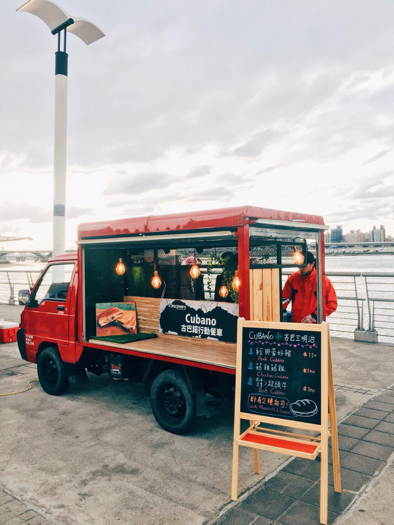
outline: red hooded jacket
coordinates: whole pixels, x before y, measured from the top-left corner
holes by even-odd
[[[318,276],[314,267],[310,275],[304,276],[298,271],[290,275],[286,282],[282,292],[282,300],[283,298],[282,308],[285,310],[291,300],[292,302],[292,322],[300,322],[305,316],[312,315],[316,320],[317,313],[316,277]],[[337,297],[333,286],[330,280],[324,276],[323,293],[323,320],[337,309]]]

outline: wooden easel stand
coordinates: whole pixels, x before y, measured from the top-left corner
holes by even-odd
[[[282,323],[267,323],[247,321],[239,318],[238,325],[237,366],[234,433],[232,481],[231,494],[231,500],[238,501],[239,451],[240,446],[251,448],[253,452],[255,474],[260,474],[260,468],[258,450],[264,450],[314,460],[320,453],[321,461],[320,484],[320,523],[326,525],[328,517],[328,441],[331,436],[332,449],[334,484],[334,489],[336,493],[341,493],[341,483],[338,438],[330,340],[327,324],[303,326],[301,330],[320,331],[322,336],[321,361],[321,424],[319,425],[264,416],[251,415],[240,411],[241,402],[242,328],[258,328],[285,329],[294,330],[301,325]],[[318,431],[320,435],[316,437],[306,434],[289,432],[284,430],[261,427],[261,423],[268,423],[279,427],[284,426],[309,431]],[[242,419],[250,421],[250,427],[241,434],[240,427]]]

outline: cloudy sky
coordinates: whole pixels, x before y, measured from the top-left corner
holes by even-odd
[[[236,206],[244,204],[323,215],[328,226],[342,225],[345,231],[355,228],[366,230],[384,223],[389,234],[394,234],[393,216],[394,192],[394,3],[390,0],[162,0],[106,1],[57,0],[72,15],[93,20],[107,36],[89,47],[71,34],[68,39],[69,67],[68,125],[67,248],[73,247],[78,223],[131,216]],[[8,0],[2,4],[2,30],[0,34],[1,95],[0,100],[0,235],[30,235],[35,241],[7,243],[6,248],[47,248],[52,246],[54,77],[54,54],[57,42],[43,22],[30,14],[14,12],[23,1]]]

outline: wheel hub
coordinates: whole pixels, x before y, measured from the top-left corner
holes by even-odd
[[[57,369],[56,364],[52,359],[48,359],[45,363],[44,370],[45,377],[47,381],[53,384],[56,384],[58,376],[58,372]]]
[[[174,415],[178,415],[184,409],[185,401],[180,391],[175,387],[173,386],[166,389],[164,395],[164,404],[165,408],[169,414]]]

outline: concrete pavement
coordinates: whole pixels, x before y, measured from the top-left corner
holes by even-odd
[[[196,524],[223,521],[227,523],[251,523],[251,521],[230,521],[243,513],[241,508],[233,507],[230,503],[233,410],[232,406],[208,419],[202,419],[189,436],[173,436],[158,427],[151,413],[149,401],[139,383],[113,382],[107,378],[90,375],[90,382],[86,385],[73,384],[70,390],[61,397],[47,396],[36,382],[28,393],[0,398],[1,419],[0,434],[0,517],[2,511],[11,512],[10,508],[2,508],[2,498],[19,502],[34,513],[29,519],[46,520],[58,524],[89,523]],[[342,339],[332,339],[332,347],[338,418],[343,419],[391,386],[394,376],[393,346],[364,344]],[[251,454],[243,450],[240,463],[240,491],[246,501],[259,490],[280,491],[282,481],[288,488],[295,475],[298,483],[313,482],[308,490],[312,490],[316,480],[308,480],[286,456],[260,452],[261,476],[254,475]],[[0,393],[24,389],[27,380],[36,377],[35,365],[21,361],[16,344],[0,345]],[[350,515],[344,506],[334,518],[338,520],[346,519],[353,525],[360,514],[373,518],[373,503],[367,504],[377,491],[384,499],[384,488],[392,477],[392,467],[388,467],[376,482],[383,467],[370,475],[360,490],[372,486],[365,499],[360,499],[362,513],[355,509]],[[20,307],[0,305],[0,318],[19,321]],[[346,442],[359,447],[358,451],[348,453],[365,459],[362,443],[368,432],[361,437],[343,436],[358,442]],[[246,518],[252,516],[255,525],[274,521],[248,508]],[[393,517],[388,513],[386,518],[377,515],[378,524]],[[358,425],[346,423],[344,432]],[[294,512],[292,523],[302,523]],[[277,474],[264,484],[264,480],[278,470]],[[265,507],[260,500],[255,508]],[[21,520],[22,513],[11,518]],[[357,521],[363,525],[375,521]],[[371,413],[361,416],[350,416],[370,418]],[[382,447],[391,448],[390,442]],[[313,503],[303,502],[314,508]]]

